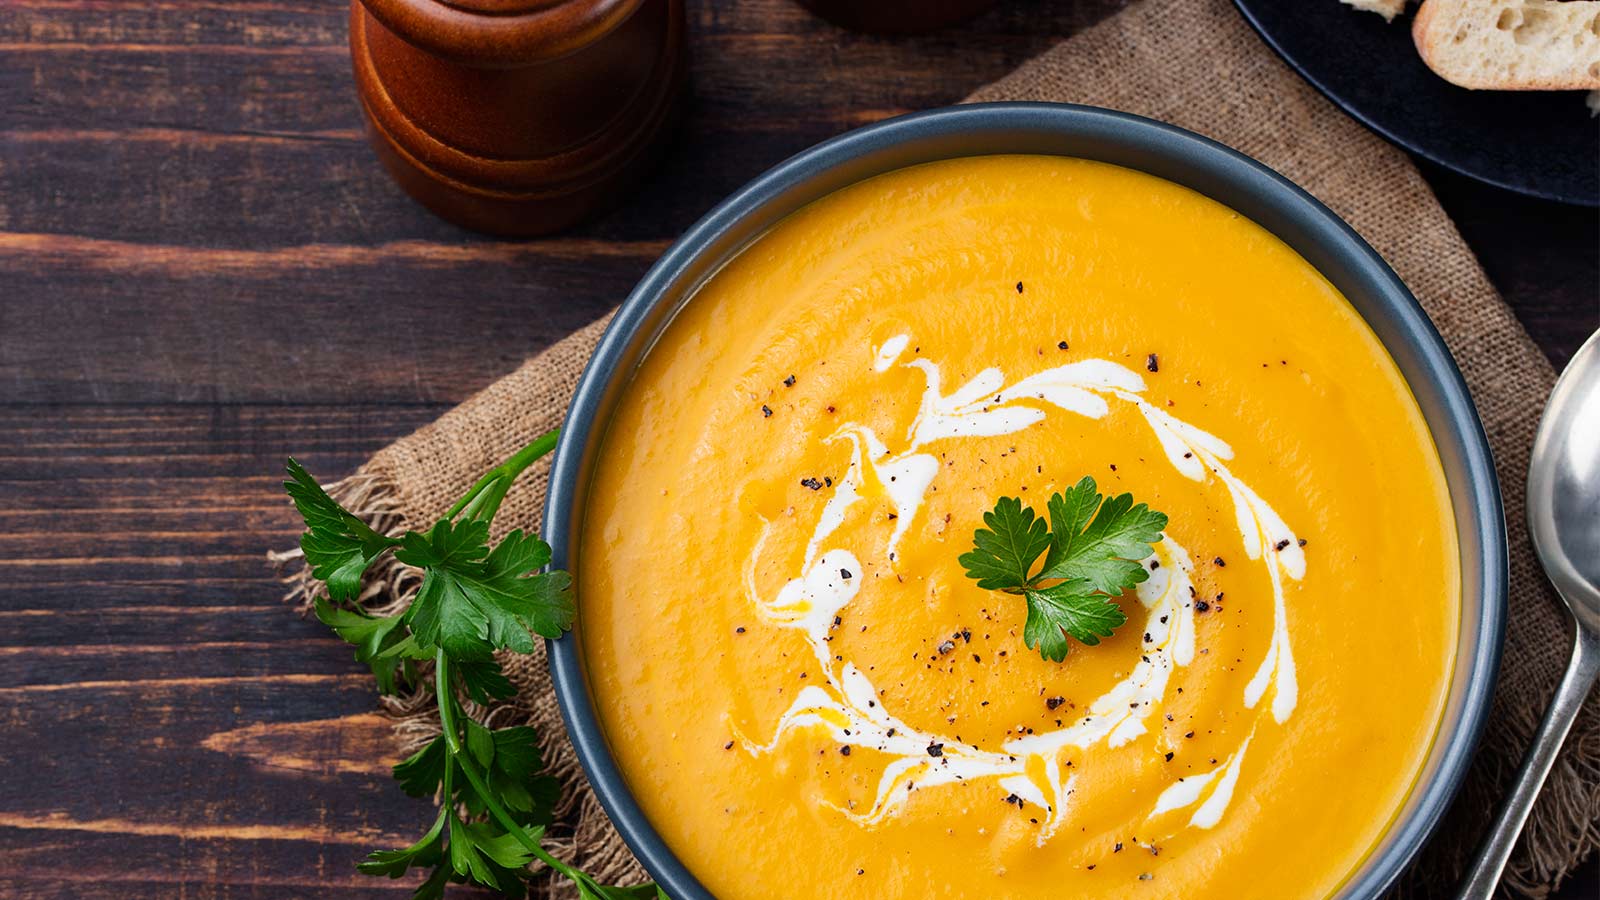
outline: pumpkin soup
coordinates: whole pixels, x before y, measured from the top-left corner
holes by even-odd
[[[1382,835],[1416,779],[1441,714],[1457,636],[1458,554],[1443,474],[1423,419],[1397,368],[1354,310],[1306,261],[1254,223],[1192,191],[1131,170],[1069,158],[1013,156],[954,160],[897,171],[844,189],[788,217],[711,278],[667,327],[621,396],[600,450],[574,557],[585,668],[611,750],[646,815],[677,856],[718,898],[1324,897],[1336,889]],[[1032,649],[1022,597],[979,588],[958,561],[1000,496],[1037,509],[1084,478],[1167,514],[1139,585],[1116,599],[1127,623],[1093,646],[1075,642],[1059,663]]]

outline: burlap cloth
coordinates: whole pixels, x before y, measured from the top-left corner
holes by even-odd
[[[1551,367],[1506,307],[1407,156],[1347,118],[1280,62],[1247,27],[1226,0],[1147,0],[1066,41],[969,100],[1071,101],[1130,111],[1203,133],[1268,164],[1312,193],[1355,227],[1389,262],[1421,301],[1463,370],[1494,450],[1511,525],[1511,609],[1501,675],[1490,721],[1469,780],[1440,832],[1396,892],[1409,897],[1447,894],[1515,770],[1563,668],[1569,633],[1521,525],[1525,472],[1540,409],[1554,381]],[[384,449],[335,489],[336,495],[386,528],[432,523],[481,473],[560,421],[604,320],[573,334],[428,426]],[[1600,843],[1600,706],[1591,695],[1542,794],[1509,870],[1506,882],[1537,898],[1549,892]],[[504,661],[521,694],[507,706],[479,711],[496,725],[528,720],[540,729],[551,766],[567,785],[554,851],[607,880],[626,883],[645,878],[585,783],[565,736],[542,651]],[[402,743],[412,747],[438,730],[428,695],[386,701]],[[538,525],[544,500],[544,468],[510,494],[498,519],[501,530]],[[393,566],[363,598],[373,609],[394,609],[409,601],[416,577]],[[535,897],[568,896],[565,882],[535,883]]]

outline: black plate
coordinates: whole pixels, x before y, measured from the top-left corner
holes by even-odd
[[[1600,206],[1600,123],[1590,116],[1580,91],[1542,92],[1469,91],[1438,78],[1421,60],[1411,39],[1409,13],[1388,24],[1377,14],[1355,10],[1335,0],[1235,0],[1236,5],[1269,46],[1328,98],[1377,133],[1410,152],[1476,180],[1527,195],[1587,206]]]

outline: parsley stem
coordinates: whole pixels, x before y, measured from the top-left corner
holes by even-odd
[[[450,799],[453,795],[453,766],[446,765],[442,774],[441,787],[443,803],[441,805],[440,813],[433,830],[438,832],[444,824],[447,816],[453,827],[454,819],[454,811],[451,807]]]
[[[462,748],[455,721],[455,700],[449,684],[448,657],[441,648],[436,653],[435,685],[443,736],[450,754],[495,819],[521,844],[534,856],[550,867],[576,882],[581,874],[550,854],[514,819],[491,791],[473,759]],[[445,768],[445,797],[449,797],[449,775],[452,767]]]
[[[491,520],[516,478],[534,462],[554,449],[559,439],[560,427],[543,434],[498,466],[486,473],[449,509],[444,518],[452,519],[465,511],[469,519]]]

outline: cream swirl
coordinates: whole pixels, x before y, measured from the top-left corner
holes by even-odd
[[[1086,359],[1045,370],[1008,386],[1000,368],[985,369],[951,394],[943,394],[939,365],[921,357],[900,363],[911,337],[898,334],[875,351],[873,369],[882,374],[897,364],[922,371],[926,385],[902,450],[894,454],[870,427],[848,422],[833,437],[852,444],[849,468],[834,484],[808,542],[803,570],[769,599],[756,590],[755,568],[773,523],[765,523],[745,569],[746,592],[754,607],[772,624],[802,631],[827,677],[803,689],[765,743],[740,737],[749,753],[770,753],[792,732],[804,728],[825,728],[833,742],[877,750],[893,758],[883,769],[871,808],[840,810],[861,825],[873,825],[899,813],[913,789],[988,778],[1002,791],[1045,810],[1036,842],[1042,846],[1062,825],[1074,790],[1074,776],[1064,775],[1060,757],[1066,748],[1119,747],[1148,732],[1147,720],[1160,710],[1174,671],[1191,663],[1195,653],[1193,564],[1188,552],[1168,535],[1154,548],[1151,577],[1137,588],[1136,597],[1147,612],[1139,664],[1092,703],[1081,717],[1057,729],[1010,739],[998,748],[984,748],[910,726],[885,709],[871,680],[859,667],[830,653],[828,640],[835,619],[859,592],[861,565],[851,549],[827,546],[860,494],[866,466],[888,495],[897,515],[886,553],[892,571],[899,545],[939,472],[938,460],[923,448],[936,441],[995,437],[1027,428],[1047,418],[1042,404],[1094,420],[1108,415],[1112,402],[1136,407],[1177,472],[1198,483],[1218,482],[1228,491],[1247,556],[1266,565],[1274,597],[1273,640],[1241,697],[1245,708],[1254,710],[1270,689],[1272,719],[1281,724],[1294,711],[1297,689],[1283,581],[1302,579],[1306,561],[1294,533],[1264,500],[1226,467],[1234,452],[1227,443],[1144,400],[1145,381],[1138,373],[1110,360]],[[1258,722],[1223,763],[1211,772],[1180,778],[1156,798],[1148,818],[1196,807],[1184,827],[1211,828],[1220,821],[1230,801]]]

